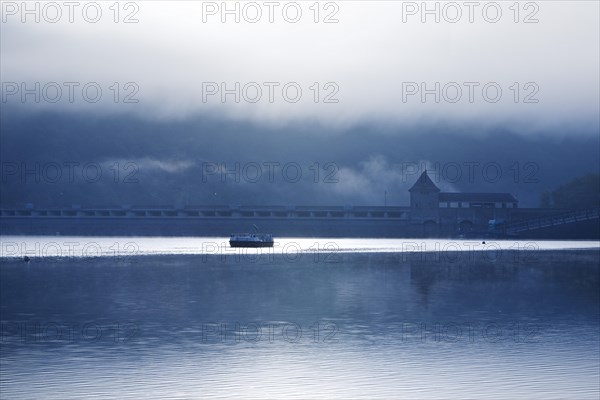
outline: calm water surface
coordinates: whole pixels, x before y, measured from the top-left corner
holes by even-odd
[[[600,392],[600,281],[598,242],[489,242],[485,245],[472,241],[324,239],[281,239],[275,250],[233,252],[226,247],[226,238],[70,238],[3,237],[0,273],[0,397],[5,398],[80,398],[89,394],[101,398],[187,398],[239,396],[258,398],[557,398],[598,399]],[[21,255],[29,255],[32,261],[24,262]]]

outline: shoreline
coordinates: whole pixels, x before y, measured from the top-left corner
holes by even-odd
[[[326,251],[320,252],[304,251],[300,253],[288,254],[273,252],[266,252],[246,253],[241,249],[231,249],[243,251],[223,253],[156,253],[103,255],[93,256],[32,256],[26,261],[20,256],[6,256],[0,255],[0,265],[13,264],[30,265],[40,263],[84,262],[89,263],[100,262],[133,263],[155,259],[163,261],[172,261],[199,260],[202,265],[214,261],[220,264],[239,263],[259,265],[272,263],[295,264],[301,264],[307,261],[314,264],[340,264],[350,258],[398,259],[400,264],[421,263],[437,263],[453,265],[458,264],[482,263],[489,264],[503,263],[533,265],[538,265],[546,261],[557,261],[557,258],[573,257],[580,261],[587,260],[592,261],[600,267],[600,248],[565,248],[563,249],[549,249],[527,250],[504,249],[493,253],[484,250],[428,251],[419,252],[411,251]]]

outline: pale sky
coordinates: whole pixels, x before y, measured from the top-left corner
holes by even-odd
[[[56,24],[49,21],[58,17],[55,9],[40,2],[39,23],[34,21],[35,15],[23,15],[22,2],[2,2],[1,68],[4,102],[29,107],[62,108],[108,113],[129,113],[152,119],[182,119],[202,113],[269,124],[309,121],[333,127],[347,127],[360,122],[379,121],[399,125],[453,121],[512,127],[525,133],[560,129],[597,134],[599,101],[599,3],[595,1],[550,1],[520,2],[518,17],[512,1],[480,2],[471,10],[461,2],[438,2],[440,22],[436,23],[434,14],[422,15],[421,2],[369,1],[319,2],[319,23],[315,23],[314,2],[275,2],[270,24],[268,2],[229,2],[231,9],[238,3],[240,22],[236,24],[234,15],[222,15],[221,2],[141,1],[121,4],[117,24],[111,2],[97,2],[102,14],[97,24],[84,21],[83,2],[73,10],[74,23],[70,23],[67,7],[58,2],[62,15]],[[55,104],[43,100],[38,105],[30,95],[23,104],[20,93],[6,94],[25,81],[29,87],[55,82],[64,88],[61,99]],[[81,86],[96,81],[103,91],[103,98],[94,105],[81,100]],[[73,104],[68,103],[66,82],[79,82]],[[233,93],[221,99],[222,84],[234,92],[238,81],[240,102],[235,102]],[[119,102],[114,102],[113,82],[120,82]],[[123,103],[124,96],[133,92],[138,104]],[[86,8],[89,20],[95,17],[95,6]],[[295,19],[298,7],[303,12],[297,23],[285,21]],[[298,87],[303,91],[297,102],[293,98]],[[259,9],[263,15],[257,22],[251,23]],[[431,90],[422,103],[422,89]],[[128,15],[138,23],[123,23]],[[328,94],[334,103],[322,102]],[[288,101],[282,91],[287,83]],[[325,16],[338,22],[324,23]],[[503,94],[494,102],[499,87]],[[263,97],[256,101],[258,87]],[[319,102],[313,101],[318,88]],[[436,2],[427,2],[433,10]]]

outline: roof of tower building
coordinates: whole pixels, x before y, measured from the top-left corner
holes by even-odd
[[[428,175],[426,169],[418,179],[415,183],[409,190],[409,192],[417,191],[418,192],[440,192],[440,190],[433,182]]]

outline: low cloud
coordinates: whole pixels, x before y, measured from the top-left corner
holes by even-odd
[[[102,163],[108,168],[114,165],[119,165],[123,168],[127,169],[136,168],[141,171],[148,172],[157,171],[161,171],[173,174],[177,173],[181,173],[186,171],[194,166],[195,162],[188,160],[162,160],[149,158],[144,158],[132,159],[126,160],[122,159],[118,160],[109,160]]]
[[[339,182],[330,187],[336,194],[355,198],[368,203],[378,203],[388,195],[390,200],[404,199],[405,203],[410,189],[420,174],[427,169],[434,170],[432,162],[425,160],[414,162],[399,164],[390,163],[384,155],[374,154],[365,160],[358,163],[356,168],[342,166],[339,170]],[[457,191],[452,185],[443,181],[435,183],[443,191],[452,192]]]
[[[282,6],[276,10],[275,23],[266,22],[266,9],[259,23],[235,22],[232,15],[222,24],[220,12],[203,21],[202,2],[140,2],[135,24],[114,23],[107,7],[102,22],[21,23],[20,14],[8,15],[1,36],[3,84],[26,82],[29,89],[40,82],[42,102],[23,101],[19,93],[10,96],[7,102],[25,107],[135,115],[151,120],[178,120],[203,115],[217,115],[229,120],[246,121],[280,127],[290,123],[316,122],[332,131],[371,121],[380,121],[398,126],[421,124],[478,123],[487,127],[508,126],[521,133],[597,135],[599,98],[599,2],[555,2],[538,3],[534,23],[524,23],[523,18],[532,16],[530,5],[514,23],[513,3],[492,3],[502,8],[502,20],[492,23],[482,17],[483,5],[476,6],[473,23],[468,21],[468,10],[461,3],[451,2],[462,9],[462,18],[454,24],[444,12],[439,22],[430,14],[424,24],[420,11],[405,18],[405,3],[421,8],[422,2],[337,2],[336,23],[322,23],[334,9],[323,10],[319,23],[315,23],[308,3],[300,2],[304,16],[298,24],[281,20]],[[55,103],[44,101],[44,83],[78,82],[73,103],[66,100],[68,90],[64,86],[62,100]],[[82,90],[89,82],[97,83],[103,94],[98,103],[83,101]],[[303,93],[296,102],[296,86],[284,91],[288,82],[298,86]],[[275,83],[272,102],[265,82]],[[257,86],[262,90],[262,98],[254,103]],[[446,8],[446,2],[435,2],[430,7]],[[46,94],[54,96],[53,87]]]

